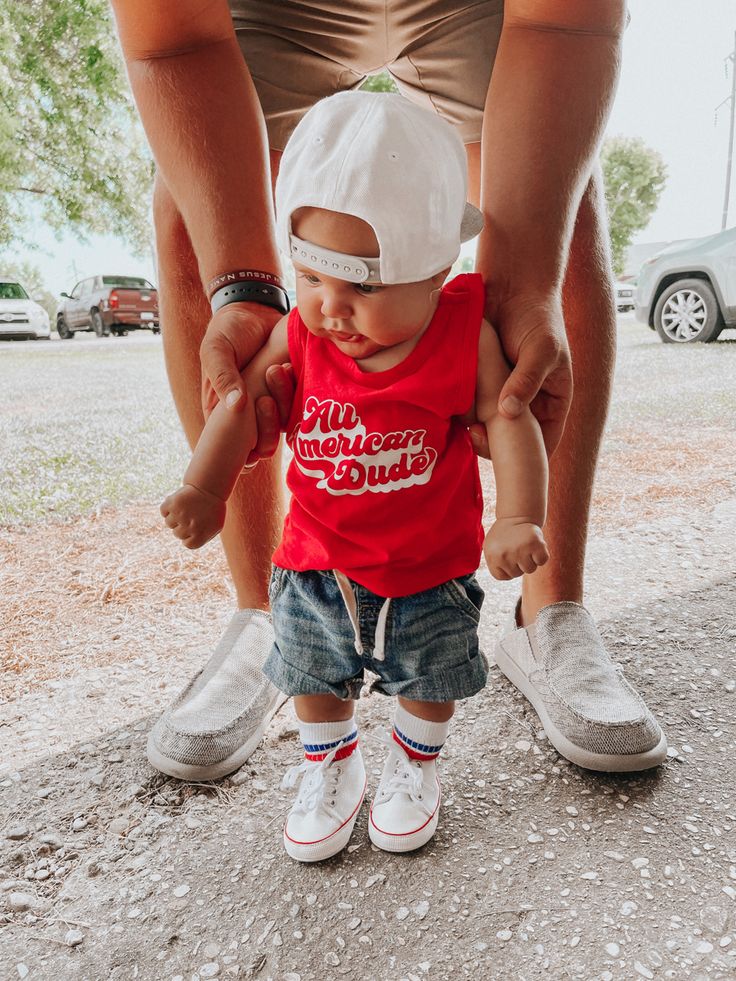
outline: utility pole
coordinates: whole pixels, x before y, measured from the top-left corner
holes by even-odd
[[[734,37],[734,50],[725,58],[726,68],[728,72],[729,61],[731,66],[732,88],[731,95],[718,106],[715,111],[730,101],[730,128],[727,160],[725,194],[721,229],[723,230],[727,227],[729,206],[734,136],[734,120],[736,109],[736,31]]]

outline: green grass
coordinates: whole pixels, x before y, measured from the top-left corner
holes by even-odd
[[[670,426],[679,432],[690,427],[694,430],[703,427],[733,427],[736,404],[733,379],[736,372],[736,345],[733,331],[726,331],[717,342],[710,344],[680,345],[662,344],[657,334],[628,318],[619,323],[619,349],[611,413],[611,424],[630,424],[642,421],[660,426],[665,430]]]
[[[188,452],[168,390],[160,340],[143,335],[100,341],[77,338],[70,342],[30,343],[3,343],[0,347],[0,384],[3,394],[0,413],[0,524],[24,524],[56,518],[69,518],[93,512],[101,505],[121,506],[129,502],[154,502],[178,484],[188,459]]]
[[[120,506],[130,503],[155,503],[178,484],[190,457],[170,396],[164,368],[160,339],[145,334],[117,339],[14,343],[0,341],[0,524],[19,525],[91,514],[101,505]],[[736,407],[733,380],[736,375],[736,346],[729,332],[716,344],[688,346],[663,345],[653,333],[629,319],[622,319],[619,328],[619,355],[609,427],[612,448],[618,427],[656,426],[681,438],[688,433],[696,440],[699,428],[715,427],[733,430]]]

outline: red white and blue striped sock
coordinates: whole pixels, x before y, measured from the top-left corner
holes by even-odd
[[[394,740],[404,749],[409,757],[423,762],[433,760],[438,756],[449,733],[450,721],[442,722],[433,722],[421,719],[411,714],[398,703],[396,711],[392,736]]]
[[[332,722],[308,723],[298,719],[299,734],[304,747],[305,757],[307,761],[319,762],[325,759],[328,754],[337,748],[334,759],[338,761],[346,758],[354,752],[358,744],[358,734],[354,717],[348,720]]]

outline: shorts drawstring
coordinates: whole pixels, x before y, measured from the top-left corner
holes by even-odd
[[[390,603],[390,598],[386,598],[380,610],[377,622],[374,643],[374,659],[384,661],[385,659],[385,639],[386,625]]]
[[[355,649],[358,655],[362,657],[364,650],[360,635],[360,629],[357,614],[357,603],[354,590],[348,578],[338,570],[333,570],[333,574],[337,583],[355,634]],[[391,599],[386,597],[380,610],[376,626],[373,656],[375,660],[385,661],[385,637],[387,620]]]

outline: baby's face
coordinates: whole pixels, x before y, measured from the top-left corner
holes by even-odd
[[[330,339],[343,353],[357,360],[365,359],[380,351],[411,340],[426,328],[436,308],[438,288],[444,279],[444,273],[419,283],[378,286],[348,282],[319,272],[295,262],[297,303],[301,318],[311,333]],[[297,237],[316,245],[349,255],[370,258],[379,256],[378,242],[371,226],[354,216],[315,208],[302,208],[292,215],[292,230]]]

